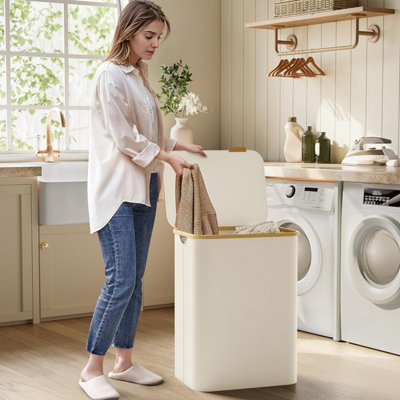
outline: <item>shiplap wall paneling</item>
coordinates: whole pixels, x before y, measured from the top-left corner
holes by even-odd
[[[321,93],[321,76],[317,76],[316,78],[310,79],[305,79],[306,85],[306,120],[299,119],[299,123],[305,128],[309,125],[313,125],[316,131],[321,131],[320,111]],[[308,48],[313,49],[321,47],[321,25],[311,25],[307,27],[308,40]],[[311,54],[316,64],[321,67],[321,54],[319,53]]]
[[[227,149],[231,144],[232,116],[232,61],[231,63],[232,55],[232,36],[231,32],[232,22],[232,0],[221,0],[221,149]]]
[[[256,37],[255,56],[255,109],[256,113],[255,118],[255,150],[259,152],[264,159],[267,159],[267,142],[268,132],[267,128],[268,120],[268,81],[266,77],[268,72],[268,34],[263,30],[255,30]],[[267,0],[256,0],[256,13],[254,21],[258,18],[264,19],[268,19],[268,15]]]
[[[383,94],[382,117],[382,136],[391,139],[393,148],[400,152],[399,141],[400,132],[399,127],[400,101],[399,103],[400,91],[400,40],[393,40],[400,37],[400,14],[396,14],[384,18],[383,27]],[[400,7],[400,2],[396,0],[391,2],[386,1],[385,7],[395,7],[395,3]]]
[[[351,50],[343,50],[337,52],[336,57],[335,86],[336,84],[335,93],[336,104],[335,109],[335,133],[334,137],[335,141],[338,145],[338,148],[334,156],[335,162],[344,157],[350,144],[350,117],[351,109],[350,105],[351,99],[351,93],[350,89],[351,83]],[[336,42],[338,47],[348,45],[352,42],[352,38],[351,34],[352,30],[352,21],[344,21],[342,22],[338,22],[336,32],[337,38]]]
[[[366,128],[365,132],[366,136],[382,136],[382,106],[383,102],[382,95],[383,71],[383,42],[382,37],[378,42],[374,43],[367,41],[367,58],[366,62],[367,66],[367,79],[366,83],[367,87],[366,122]],[[382,28],[383,26],[383,17],[368,18],[368,25],[376,24]]]
[[[296,116],[299,121],[307,121],[307,81],[309,80],[302,78],[294,79],[290,78],[286,78],[293,81],[293,115],[289,115],[292,116]],[[308,47],[308,26],[300,27],[294,29],[294,33],[298,40],[299,45],[299,49],[304,49]],[[284,118],[283,128],[289,116],[287,114]],[[282,129],[283,137],[283,144],[286,136],[284,129]],[[303,56],[298,56],[295,58],[301,57],[305,57]]]
[[[359,3],[366,6],[394,8],[398,12],[394,15],[360,20],[360,30],[366,30],[370,24],[378,24],[382,32],[381,39],[376,43],[372,43],[362,36],[356,49],[311,54],[316,62],[326,73],[325,77],[295,79],[287,78],[267,78],[266,74],[281,61],[274,51],[274,32],[270,30],[257,30],[253,35],[243,31],[243,26],[255,12],[254,22],[274,18],[274,0],[222,0],[222,51],[228,55],[228,60],[223,60],[222,79],[224,110],[222,117],[223,137],[223,149],[233,145],[245,145],[258,151],[267,161],[284,161],[283,151],[285,139],[284,126],[289,116],[296,116],[302,126],[312,125],[317,137],[324,130],[332,141],[332,162],[340,162],[354,140],[361,136],[382,136],[391,139],[394,150],[399,153],[400,139],[399,123],[400,105],[400,0],[363,0]],[[341,22],[286,29],[280,30],[280,38],[284,39],[293,32],[298,36],[298,49],[347,45],[354,41],[355,22]]]
[[[281,126],[280,122],[281,108],[281,86],[282,78],[271,78],[263,77],[262,79],[267,81],[267,86],[268,90],[267,97],[267,159],[273,161],[279,161],[280,155],[280,130]],[[278,65],[280,59],[276,54],[274,50],[274,33],[271,29],[264,33],[268,38],[268,51],[267,55],[268,59],[268,72]],[[273,2],[267,0],[267,19],[272,19],[274,15],[274,11]],[[259,16],[257,16],[257,20],[259,20]]]
[[[232,0],[232,25],[231,29],[232,33],[232,56],[231,60],[232,68],[232,79],[231,83],[232,97],[232,115],[231,138],[231,146],[243,146],[244,128],[243,107],[245,99],[244,101],[244,5],[248,6],[249,0]],[[249,131],[247,131],[245,135],[249,135]]]
[[[336,71],[336,52],[325,52],[321,54],[321,67],[326,75],[321,81],[321,96],[320,115],[321,131],[325,131],[332,142],[334,149],[338,147],[335,137],[336,117],[335,113],[336,101],[336,83],[335,79]],[[336,46],[336,23],[330,23],[321,25],[322,33],[322,38],[321,43],[322,47],[327,47]],[[334,151],[332,151],[331,161],[335,161]]]
[[[255,58],[256,44],[255,35],[256,33],[254,29],[244,29],[244,63],[243,76],[244,85],[243,89],[244,93],[243,97],[244,101],[243,106],[243,144],[246,148],[255,149],[256,147],[256,128],[255,124],[256,106],[255,90],[256,84],[256,62]],[[244,23],[253,22],[256,17],[256,0],[243,0],[247,2],[244,8]]]
[[[280,91],[280,112],[276,115],[279,116],[279,124],[278,128],[279,136],[279,152],[275,156],[279,155],[279,158],[277,160],[273,159],[272,161],[276,161],[284,159],[284,149],[285,135],[286,137],[284,127],[287,122],[289,116],[294,116],[294,79],[290,78],[269,78],[272,79],[276,79],[281,80]],[[280,37],[282,40],[286,40],[287,36],[295,32],[293,28],[289,28],[280,30]]]
[[[351,51],[351,77],[350,75],[351,83],[350,90],[351,94],[350,105],[350,110],[351,114],[350,121],[350,143],[353,143],[356,138],[365,136],[366,110],[366,96],[367,62],[366,64],[367,56],[367,40],[360,40],[359,44],[355,49]],[[360,19],[360,30],[367,30],[367,19]]]

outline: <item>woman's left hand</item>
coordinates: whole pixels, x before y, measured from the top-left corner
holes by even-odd
[[[180,150],[187,151],[193,153],[197,153],[204,157],[207,157],[206,153],[203,150],[202,146],[200,145],[193,144],[187,143],[183,143],[177,142],[174,148],[174,150]]]

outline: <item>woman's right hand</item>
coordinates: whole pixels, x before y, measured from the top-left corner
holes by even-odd
[[[163,150],[160,150],[159,154],[155,157],[158,159],[162,161],[166,162],[171,165],[175,172],[177,176],[182,176],[183,172],[183,168],[188,168],[192,169],[194,168],[193,164],[191,164],[185,160],[180,157],[167,152]]]

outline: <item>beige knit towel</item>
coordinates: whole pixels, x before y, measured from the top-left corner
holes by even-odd
[[[259,223],[248,225],[240,226],[235,228],[235,234],[249,234],[270,233],[280,233],[280,230],[278,224],[274,221],[264,221]]]
[[[219,233],[216,213],[208,195],[198,164],[194,164],[194,169],[184,168],[182,177],[176,177],[175,196],[176,194],[176,221],[175,225],[177,230],[197,235],[211,235]]]

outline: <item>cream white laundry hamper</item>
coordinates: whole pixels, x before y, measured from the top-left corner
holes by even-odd
[[[280,233],[262,234],[233,234],[236,226],[251,224],[267,220],[267,206],[263,160],[257,152],[207,151],[207,158],[185,152],[175,152],[189,162],[199,164],[209,196],[216,210],[220,231],[220,235],[198,236],[175,230],[175,376],[187,386],[198,391],[214,391],[295,384],[297,379],[296,335],[297,331],[296,297],[297,289],[297,232],[281,228]],[[165,166],[165,195],[168,221],[173,227],[175,223],[175,173],[171,167]]]

